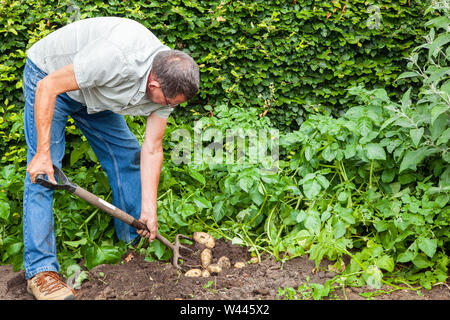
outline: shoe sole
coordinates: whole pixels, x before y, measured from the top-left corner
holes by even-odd
[[[74,295],[70,295],[66,297],[62,300],[75,300],[76,297]],[[27,285],[27,292],[36,300],[38,300],[34,295],[29,287]]]

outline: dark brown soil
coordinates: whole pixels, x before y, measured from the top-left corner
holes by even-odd
[[[307,256],[291,259],[283,264],[268,256],[264,257],[260,263],[252,264],[248,263],[251,256],[246,248],[235,245],[219,240],[213,250],[213,257],[214,261],[224,255],[230,258],[232,265],[239,260],[247,262],[246,266],[241,269],[231,268],[204,278],[195,278],[185,277],[184,272],[176,270],[169,262],[148,262],[141,256],[131,250],[125,255],[120,263],[113,265],[100,265],[89,271],[89,280],[85,280],[77,292],[77,300],[237,300],[280,300],[279,288],[291,287],[296,289],[300,284],[308,283],[306,280],[309,276],[309,283],[319,283],[324,284],[327,279],[333,278],[336,274],[327,269],[329,262],[323,261],[318,271],[314,270],[315,265]],[[27,293],[24,271],[14,272],[10,265],[0,266],[0,300],[29,300],[34,299]],[[399,290],[374,296],[374,300],[450,300],[450,288],[448,283],[436,285],[430,290],[421,289],[419,292],[410,290]],[[366,287],[358,288],[350,288],[336,288],[327,299],[353,300],[368,299],[360,294],[374,291]],[[196,251],[185,263],[200,265],[199,254],[201,248],[197,246]],[[389,291],[393,288],[383,287],[384,293]]]

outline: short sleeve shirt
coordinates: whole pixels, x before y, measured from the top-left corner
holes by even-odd
[[[43,71],[49,74],[73,62],[76,80],[80,89],[68,92],[69,97],[85,105],[89,114],[107,110],[126,115],[138,115],[147,116],[154,112],[160,117],[167,118],[174,108],[153,103],[146,94],[147,81],[154,57],[158,52],[171,49],[161,43],[153,33],[141,24],[130,19],[115,17],[101,17],[81,20],[67,25],[57,30],[35,43],[27,52],[27,57]]]

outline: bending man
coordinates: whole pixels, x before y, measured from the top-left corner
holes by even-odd
[[[144,26],[132,20],[114,17],[102,17],[81,20],[60,28],[34,44],[28,51],[24,74],[25,115],[24,123],[27,146],[27,168],[23,204],[24,263],[28,290],[37,299],[73,299],[76,293],[62,281],[58,273],[60,269],[56,256],[56,245],[52,213],[53,192],[35,183],[36,174],[46,174],[50,182],[56,183],[53,173],[53,164],[61,169],[65,146],[64,132],[67,120],[70,115],[85,136],[107,174],[113,196],[113,204],[146,224],[150,232],[139,231],[116,219],[114,223],[118,238],[126,242],[134,241],[139,235],[154,240],[158,228],[157,217],[157,190],[163,159],[162,141],[168,117],[175,106],[192,98],[199,89],[199,67],[190,56],[180,51],[172,50],[163,44]],[[142,148],[126,124],[123,115],[148,116]]]

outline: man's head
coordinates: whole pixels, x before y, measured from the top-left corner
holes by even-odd
[[[153,102],[158,104],[174,106],[184,102],[192,98],[198,90],[199,86],[199,68],[195,61],[188,55],[182,51],[174,50],[169,50],[157,53],[153,61],[152,67],[147,84],[147,95]]]

